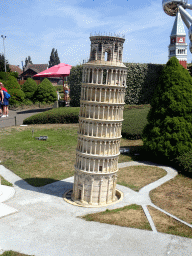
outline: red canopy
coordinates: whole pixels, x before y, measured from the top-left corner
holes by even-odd
[[[61,63],[59,64],[54,66],[39,73],[33,76],[36,77],[65,77],[70,75],[70,70],[72,66],[67,64]]]
[[[62,77],[63,79],[63,86],[64,96],[64,100],[66,100],[66,95],[64,83],[64,77],[69,76],[70,74],[70,70],[72,66],[67,64],[61,63],[59,64],[54,66],[39,73],[33,76],[34,77]]]

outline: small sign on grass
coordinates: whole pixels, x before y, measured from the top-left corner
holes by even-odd
[[[48,138],[48,136],[41,136],[39,137],[35,137],[36,139],[41,140],[47,140]]]

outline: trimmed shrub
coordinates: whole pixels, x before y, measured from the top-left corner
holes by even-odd
[[[143,141],[145,150],[158,159],[162,159],[170,161],[182,154],[189,151],[192,147],[192,79],[188,71],[182,67],[176,57],[172,57],[167,63],[161,75],[151,103],[151,108],[147,117],[148,123],[145,127],[143,133]]]
[[[19,75],[18,72],[14,71],[16,72],[12,72],[9,74],[17,79]]]
[[[18,105],[22,104],[25,98],[25,95],[23,91],[18,89],[9,89],[8,92],[11,96],[11,98],[9,100],[9,104],[12,105]]]
[[[18,83],[16,78],[12,76],[9,76],[7,81],[6,84],[6,88],[7,90],[12,89],[19,89],[20,91],[21,88],[19,84],[20,83]]]
[[[51,103],[57,100],[57,95],[56,90],[50,81],[46,78],[39,84],[39,86],[37,88],[36,93],[35,91],[34,98],[35,100],[40,102]]]
[[[147,115],[149,111],[150,107],[150,105],[126,105],[124,111],[124,120],[122,126],[122,136],[125,138],[133,140],[140,139],[142,138],[142,133],[144,128],[147,123]]]
[[[8,72],[0,72],[0,80],[4,80],[4,81],[8,80],[9,74]]]
[[[192,176],[192,150],[191,150],[187,152],[186,152],[183,154],[175,158],[174,162],[176,165],[176,167],[178,171],[186,174],[191,174]]]
[[[33,101],[34,95],[36,91],[38,86],[37,87],[37,83],[33,80],[34,79],[28,78],[24,84],[22,85],[22,89],[25,94],[26,98],[32,101]]]
[[[23,121],[23,124],[46,124],[51,123],[49,124],[60,123],[65,123],[63,124],[72,123],[78,123],[79,115],[79,108],[73,108],[70,107],[66,108],[60,108],[49,110],[45,112],[38,114],[32,116],[28,118]]]
[[[70,106],[75,107],[79,107],[80,105],[81,86],[82,82],[82,75],[83,67],[82,65],[78,65],[76,66],[71,68],[70,75],[68,78],[68,82],[70,87]]]

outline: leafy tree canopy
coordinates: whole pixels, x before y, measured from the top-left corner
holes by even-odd
[[[70,104],[72,107],[76,107],[80,106],[80,98],[81,92],[82,74],[83,67],[82,65],[78,65],[76,66],[71,68],[70,72],[70,76],[68,77],[68,81],[70,88]]]
[[[172,160],[179,155],[192,149],[192,79],[188,71],[182,67],[176,57],[172,57],[167,63],[159,79],[159,82],[155,90],[151,104],[151,108],[147,118],[148,122],[143,131],[143,137],[144,149],[152,155],[158,158],[161,158],[167,160]]]
[[[53,102],[57,100],[57,95],[55,87],[54,87],[50,81],[46,78],[40,83],[40,84],[37,88],[36,92],[35,93],[35,99],[40,102],[52,103]]]
[[[57,49],[56,51],[54,47],[51,52],[49,64],[49,68],[56,65],[60,64],[60,58],[59,60]]]
[[[25,94],[26,98],[32,100],[33,102],[33,98],[38,86],[37,87],[37,83],[33,80],[34,79],[28,78],[26,82],[23,84],[22,89]]]
[[[25,62],[25,66],[26,68],[28,64],[33,64],[30,56],[27,57],[29,58],[26,57]]]
[[[5,58],[3,54],[0,54],[0,72],[5,72]],[[7,60],[6,61],[6,71],[9,72],[10,72],[9,64]]]

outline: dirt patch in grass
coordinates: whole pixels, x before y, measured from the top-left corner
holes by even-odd
[[[125,207],[112,210],[106,210],[105,212],[101,212],[92,214],[89,214],[85,216],[82,218],[88,221],[93,221],[115,225],[121,226],[134,228],[151,230],[151,228],[141,206],[137,205],[132,205],[128,206],[125,206]]]
[[[192,224],[192,179],[181,175],[177,175],[174,179],[167,182],[161,186],[150,192],[150,196],[153,203],[166,211],[187,222],[191,224]]]
[[[158,232],[161,232],[170,234],[177,235],[185,237],[192,238],[192,228],[189,227],[170,217],[156,209],[150,206],[148,206],[148,209],[151,215],[155,225]]]
[[[158,167],[146,166],[129,166],[131,167],[120,168],[118,174],[118,184],[129,187],[130,188],[136,191],[138,191],[143,187],[161,178],[167,174],[168,173],[164,170]]]

